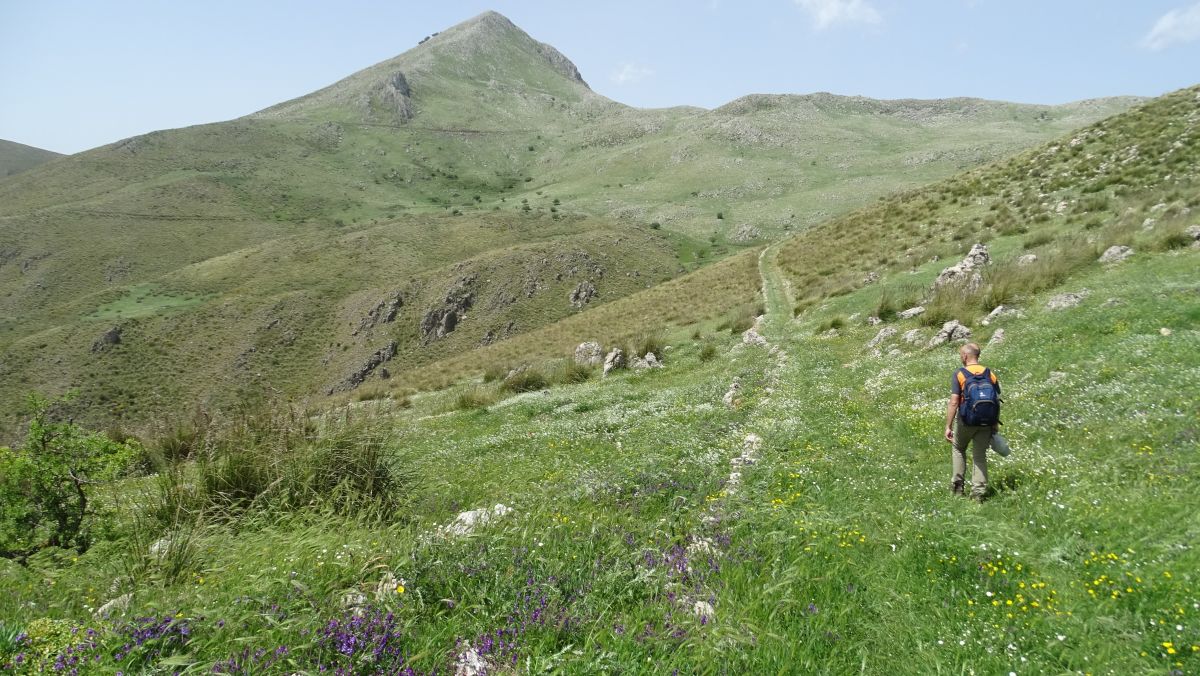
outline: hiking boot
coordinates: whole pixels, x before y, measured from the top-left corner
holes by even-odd
[[[963,483],[959,482],[953,482],[951,486],[951,490],[953,495],[960,496],[965,496],[964,490]]]

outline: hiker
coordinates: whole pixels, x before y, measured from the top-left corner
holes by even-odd
[[[955,371],[952,377],[950,398],[946,415],[945,439],[952,444],[952,492],[957,495],[964,495],[965,454],[968,444],[972,444],[972,475],[970,498],[981,503],[987,490],[987,449],[991,445],[999,423],[1000,387],[997,378],[991,370],[979,363],[980,347],[974,343],[967,343],[960,348],[959,354],[963,367]]]

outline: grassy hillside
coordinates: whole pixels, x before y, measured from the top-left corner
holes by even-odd
[[[0,663],[28,672],[74,658],[94,671],[431,673],[528,671],[658,673],[1191,673],[1200,668],[1200,562],[1197,551],[1200,308],[1192,190],[1200,93],[1193,87],[1027,154],[878,204],[755,254],[741,254],[668,283],[702,300],[710,271],[747,281],[753,260],[762,283],[730,283],[727,293],[762,305],[767,346],[755,347],[703,320],[698,335],[673,338],[663,369],[627,371],[465,408],[461,394],[503,384],[469,384],[412,399],[408,408],[366,401],[313,417],[297,412],[208,421],[149,443],[159,472],[97,489],[97,542],[83,554],[51,548],[0,569]],[[927,347],[939,311],[969,323],[1005,387],[1004,428],[1014,455],[990,460],[990,497],[980,505],[949,493],[950,450],[940,437],[949,377],[958,362],[954,343]],[[934,278],[980,236],[994,257],[976,290],[931,295],[921,316],[897,320],[893,311],[928,294]],[[613,322],[653,306],[651,289],[576,316],[559,327],[623,307]],[[1112,243],[1133,247],[1133,255],[1113,264],[1096,260]],[[828,259],[848,269],[826,282],[807,273]],[[1011,213],[988,225],[994,189]],[[1054,310],[1049,301],[1068,291],[1081,295],[1078,305]],[[1108,211],[1072,209],[1089,196],[1107,199]],[[982,322],[1001,292],[1012,311]],[[1039,258],[1021,274],[1010,258],[1030,253]],[[704,318],[699,302],[665,312]],[[469,528],[461,512],[488,508]]]
[[[448,382],[501,354],[506,362],[524,353],[544,355],[583,332],[615,337],[640,332],[620,309],[550,331],[559,337],[466,354],[476,346],[545,327],[577,311],[565,299],[583,281],[598,286],[591,308],[809,226],[898,189],[911,188],[1019,150],[1129,107],[1131,98],[1050,107],[967,100],[885,102],[827,95],[746,97],[717,109],[631,109],[593,93],[567,59],[494,13],[486,13],[328,87],[237,120],[147,134],[67,157],[0,182],[0,405],[9,412],[34,384],[53,392],[79,388],[78,414],[143,424],[152,414],[282,396],[304,398],[341,390],[350,376],[395,339],[396,351],[382,368],[408,386]],[[475,306],[447,339],[425,340],[420,325],[460,278],[474,276],[488,307]],[[741,296],[699,311],[668,297],[684,283],[660,292],[652,303],[680,308],[680,317],[714,319],[748,303]],[[398,293],[404,308],[386,327],[354,333],[371,309]],[[110,349],[100,339],[117,328],[122,339]],[[753,275],[727,283],[744,292]]]
[[[61,154],[46,150],[6,140],[0,139],[0,178],[8,177],[32,168],[56,158],[61,157]]]

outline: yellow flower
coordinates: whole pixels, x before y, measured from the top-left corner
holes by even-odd
[[[405,593],[405,587],[401,584],[397,584],[396,588],[395,589],[396,593],[401,594]]]

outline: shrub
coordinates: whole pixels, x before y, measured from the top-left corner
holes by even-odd
[[[483,374],[483,383],[489,383],[503,379],[510,369],[507,367],[496,364],[488,365]]]
[[[0,557],[24,559],[38,550],[48,547],[70,548],[82,553],[90,547],[96,534],[105,528],[108,515],[97,510],[92,501],[97,486],[114,481],[126,473],[142,453],[138,445],[117,443],[103,434],[86,430],[71,422],[53,422],[50,412],[52,402],[33,394],[28,400],[32,415],[24,446],[16,449],[0,447]]]
[[[550,381],[555,384],[576,384],[584,382],[591,378],[594,373],[594,368],[576,363],[573,358],[568,358],[552,371],[550,375]]]
[[[1051,242],[1054,238],[1051,233],[1044,231],[1040,231],[1026,238],[1023,244],[1023,248],[1027,250],[1042,246]]]
[[[181,511],[198,521],[205,513],[218,520],[233,518],[250,510],[285,511],[315,508],[352,516],[396,512],[407,477],[391,468],[387,461],[392,426],[382,419],[346,413],[342,418],[319,420],[302,411],[291,407],[241,415],[212,437],[205,453],[190,471],[195,480],[187,481],[184,472],[175,472],[169,480],[160,481],[160,523],[178,528]]]
[[[510,392],[519,393],[540,390],[545,388],[551,383],[546,375],[538,369],[533,367],[525,367],[507,376],[501,383],[501,388]]]
[[[641,357],[648,353],[653,353],[658,357],[662,356],[665,345],[665,341],[661,332],[657,331],[645,331],[630,339],[626,347],[626,353],[631,358],[636,356]]]
[[[494,390],[489,389],[478,386],[474,386],[468,388],[459,394],[455,401],[454,408],[458,410],[469,410],[484,409],[497,401],[497,396]]]
[[[717,346],[712,342],[705,342],[701,347],[699,354],[699,358],[701,362],[706,362],[710,361],[716,357],[718,352]]]

